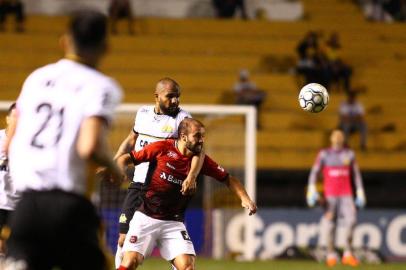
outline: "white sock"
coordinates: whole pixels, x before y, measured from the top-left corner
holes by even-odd
[[[122,247],[121,248],[118,244],[117,246],[117,250],[115,256],[115,266],[117,270],[120,266],[123,258],[123,254]]]
[[[345,250],[343,254],[343,258],[344,257],[352,256],[352,252],[349,250]]]

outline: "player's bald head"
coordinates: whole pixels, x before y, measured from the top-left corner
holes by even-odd
[[[193,130],[197,129],[204,128],[204,127],[203,123],[198,120],[191,118],[186,118],[182,120],[178,127],[178,136],[180,137],[181,134],[186,135],[187,135]]]
[[[171,91],[175,91],[180,92],[180,87],[178,83],[173,79],[168,77],[164,77],[157,82],[155,90],[155,94],[158,95],[159,95],[169,90]]]

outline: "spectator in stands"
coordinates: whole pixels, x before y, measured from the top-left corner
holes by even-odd
[[[0,31],[4,31],[5,29],[5,23],[7,15],[12,14],[14,14],[16,23],[15,31],[18,32],[23,32],[24,30],[24,18],[25,20],[24,11],[24,7],[23,3],[19,0],[0,0]]]
[[[258,89],[255,83],[250,80],[249,70],[243,69],[239,73],[239,77],[238,81],[234,84],[234,91],[237,104],[248,105],[254,105],[259,113],[260,108],[266,97],[266,93],[262,90]],[[257,123],[257,127],[260,128],[259,123],[259,117],[257,117],[258,121]]]
[[[217,17],[220,18],[232,18],[234,17],[237,10],[238,9],[240,10],[242,19],[247,19],[247,16],[245,8],[245,0],[212,0],[214,8],[215,8]]]
[[[111,0],[110,2],[109,9],[109,13],[111,25],[111,31],[113,34],[117,34],[117,21],[121,19],[126,18],[128,22],[128,32],[131,36],[132,35],[134,34],[133,25],[133,15],[130,0]]]
[[[328,88],[330,84],[331,80],[331,72],[329,66],[328,60],[326,56],[322,50],[320,50],[318,41],[319,37],[317,33],[313,31],[309,31],[306,35],[302,41],[300,41],[296,49],[299,57],[299,60],[297,65],[296,70],[298,74],[304,76],[305,84],[317,82],[323,85]]]
[[[358,131],[360,132],[360,146],[362,150],[366,150],[367,140],[367,125],[365,119],[365,111],[363,105],[356,100],[356,96],[357,96],[356,92],[350,91],[347,96],[347,100],[340,104],[339,111],[339,127],[343,130],[345,137],[345,141],[348,146],[348,140],[351,133]]]
[[[357,0],[358,4],[363,8],[365,14],[368,19],[374,21],[391,22],[395,20],[398,21],[406,21],[406,0]]]
[[[338,89],[342,88],[348,93],[350,90],[350,82],[352,74],[352,68],[347,64],[343,60],[340,55],[341,46],[339,36],[337,32],[333,32],[330,36],[326,43],[325,49],[325,53],[328,63],[331,76],[332,83],[336,85]]]

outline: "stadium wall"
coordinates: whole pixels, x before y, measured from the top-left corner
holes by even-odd
[[[319,240],[319,220],[322,214],[322,209],[318,208],[310,210],[304,209],[280,208],[260,208],[258,214],[252,217],[256,228],[255,241],[255,245],[251,247],[255,250],[256,258],[263,260],[276,258],[281,255],[286,249],[293,246],[304,249],[316,246]],[[383,255],[385,260],[390,261],[406,261],[406,212],[403,210],[381,210],[371,209],[358,212],[358,222],[355,228],[353,240],[353,246],[356,251],[362,249],[374,250]],[[224,246],[216,246],[215,253],[211,255],[216,258],[230,257],[230,254],[240,254],[244,248],[245,244],[242,234],[245,222],[245,213],[237,210],[221,210],[216,210],[215,216],[224,222],[213,221],[214,238],[216,243],[224,243]],[[338,228],[336,238],[336,246],[343,247],[343,231]],[[224,224],[224,226],[219,226],[214,224]]]
[[[195,17],[207,18],[215,16],[215,12],[212,6],[212,0],[131,0],[132,5],[135,16],[144,17],[186,18]],[[246,9],[248,17],[254,18],[258,12],[263,13],[264,19],[277,20],[299,20],[303,15],[303,6],[301,1],[277,0],[251,0],[246,2]],[[109,0],[40,0],[30,1],[26,0],[25,3],[28,13],[35,14],[62,15],[81,6],[85,6],[92,7],[107,11]]]

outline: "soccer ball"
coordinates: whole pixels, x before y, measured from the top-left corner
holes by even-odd
[[[313,113],[317,113],[323,111],[327,106],[329,102],[329,95],[325,87],[320,84],[316,83],[311,83],[304,86],[300,91],[298,99],[300,105],[303,110]]]

